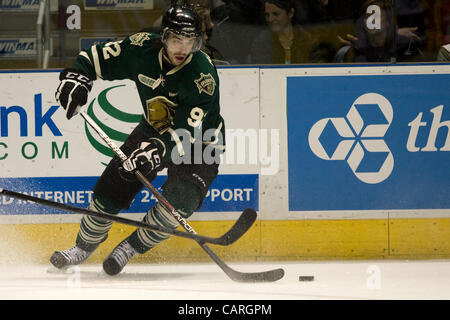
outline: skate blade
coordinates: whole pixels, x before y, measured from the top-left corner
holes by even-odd
[[[72,274],[76,272],[77,269],[79,272],[79,267],[77,266],[71,266],[60,268],[60,269],[53,266],[49,266],[46,271],[46,273],[51,274]]]

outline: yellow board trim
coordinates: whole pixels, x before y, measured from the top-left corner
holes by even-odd
[[[417,259],[450,258],[450,218],[436,218],[434,219],[400,219],[326,220],[276,221],[257,221],[247,233],[233,245],[226,247],[212,245],[213,250],[226,261],[329,260],[354,259]],[[0,225],[0,262],[5,263],[23,264],[28,263],[47,263],[53,251],[65,249],[74,245],[79,226],[78,224],[20,224],[8,225]],[[133,262],[153,263],[176,262],[203,262],[211,260],[194,241],[176,237],[172,237],[150,251],[133,259]],[[90,263],[100,263],[117,244],[133,232],[134,227],[114,224],[106,241],[100,246],[89,260]],[[191,224],[198,233],[218,237],[231,227],[234,221],[192,221]]]

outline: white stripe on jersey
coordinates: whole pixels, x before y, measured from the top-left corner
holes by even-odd
[[[102,76],[99,59],[98,54],[96,47],[96,45],[94,45],[91,47],[92,57],[93,55],[94,65],[95,71],[97,75],[99,78],[103,78]]]
[[[87,59],[92,66],[92,63],[90,59],[88,54],[86,53],[88,52],[82,51],[78,54],[81,56]]]
[[[185,152],[184,151],[183,145],[180,138],[176,132],[171,128],[168,128],[167,130],[171,135],[173,140],[175,141],[179,155],[180,157],[184,156]]]

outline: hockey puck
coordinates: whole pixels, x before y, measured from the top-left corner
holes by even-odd
[[[299,276],[299,281],[314,281],[314,276]]]

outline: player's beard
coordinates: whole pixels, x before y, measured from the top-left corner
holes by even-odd
[[[177,66],[181,64],[185,61],[189,55],[190,54],[185,54],[176,52],[171,55],[169,55],[169,53],[167,50],[167,48],[164,48],[163,51],[163,57],[167,63],[168,63],[173,66]],[[177,57],[180,57],[178,60]]]

